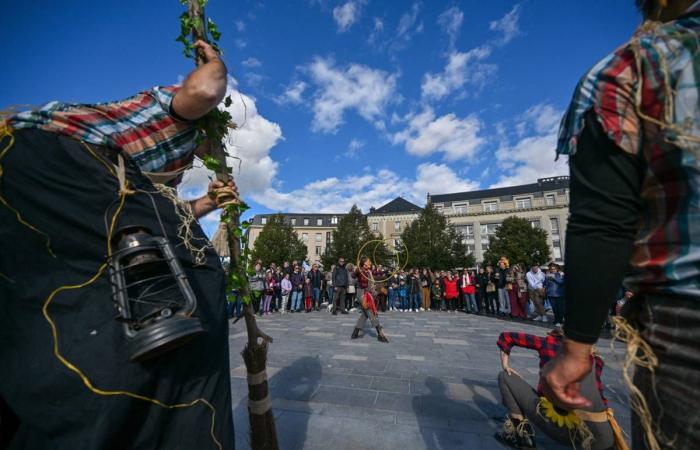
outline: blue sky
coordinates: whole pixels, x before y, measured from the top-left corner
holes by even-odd
[[[230,138],[229,151],[243,159],[238,179],[243,196],[252,206],[251,213],[282,211],[346,212],[354,202],[365,210],[401,195],[421,205],[427,193],[441,193],[533,182],[539,177],[567,174],[565,160],[554,164],[554,146],[558,122],[581,75],[601,58],[628,39],[640,21],[631,0],[549,1],[395,1],[363,0],[236,1],[210,0],[207,11],[223,33],[221,44],[231,77],[229,87],[235,101],[230,110],[242,127]],[[121,99],[155,85],[175,84],[193,68],[175,41],[182,7],[178,1],[66,2],[43,2],[39,12],[35,2],[5,4],[0,46],[5,63],[0,74],[0,107],[22,104],[41,104],[51,100],[94,102]],[[181,192],[187,197],[201,193],[207,181],[203,168],[189,174]],[[204,221],[208,229],[215,223],[214,215]]]

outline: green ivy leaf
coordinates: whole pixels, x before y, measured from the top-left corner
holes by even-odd
[[[215,158],[210,155],[206,155],[203,160],[205,167],[208,169],[216,172],[219,168],[221,163]]]

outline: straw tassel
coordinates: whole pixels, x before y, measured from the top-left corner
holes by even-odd
[[[220,257],[225,258],[230,257],[229,240],[229,234],[227,224],[224,222],[220,222],[219,226],[212,239],[212,245],[214,249]]]

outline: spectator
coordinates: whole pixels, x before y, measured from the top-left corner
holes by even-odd
[[[543,301],[545,290],[544,286],[545,278],[539,267],[539,264],[533,264],[530,271],[526,275],[528,286],[528,295],[535,308],[536,316],[532,319],[535,321],[547,322]]]
[[[409,281],[409,295],[410,307],[412,312],[417,312],[424,309],[421,306],[422,302],[421,299],[422,291],[420,281],[420,275],[418,269],[413,268],[410,272]]]
[[[312,294],[312,303],[311,308],[316,310],[320,310],[321,298],[321,291],[324,278],[323,273],[318,269],[318,264],[314,263],[311,269],[307,275],[311,282]]]
[[[484,311],[485,313],[488,309],[486,288],[488,283],[488,279],[485,268],[481,267],[478,271],[478,273],[476,276],[476,287],[477,301],[479,308],[479,312]]]
[[[519,264],[517,264],[512,267],[511,279],[512,277],[512,288],[509,292],[511,309],[511,317],[522,319],[527,319],[528,316],[527,311],[527,283],[521,268]]]
[[[331,267],[330,271],[325,272],[326,288],[326,300],[330,306],[333,302],[333,290],[332,275],[335,269],[334,263]]]
[[[564,274],[559,271],[559,266],[555,263],[551,263],[549,266],[549,271],[546,277],[545,283],[546,295],[549,300],[553,310],[555,327],[561,327],[564,322],[565,301],[564,296]]]
[[[281,282],[284,276],[280,266],[276,266],[274,271],[273,276],[276,282],[272,304],[271,309],[275,311],[279,311],[281,306],[282,299],[281,286]]]
[[[301,271],[301,267],[297,265],[294,265],[293,273],[290,278],[293,288],[292,292],[291,309],[292,313],[301,311],[301,305],[303,294],[303,287],[305,278]]]
[[[344,303],[344,311],[350,311],[354,309],[357,292],[357,279],[354,268],[353,263],[349,263],[346,265],[348,274],[348,282],[347,291],[343,299]]]
[[[271,302],[274,295],[275,287],[277,283],[273,276],[272,270],[267,270],[264,285],[264,293],[262,309],[261,314],[267,315],[271,314],[270,313]]]
[[[510,315],[511,311],[510,304],[510,300],[507,287],[510,273],[508,260],[503,256],[499,261],[496,269],[495,270],[495,276],[498,299],[498,315],[503,316]]]
[[[339,308],[343,314],[348,314],[347,310],[343,308],[349,280],[348,272],[345,266],[345,258],[340,257],[337,264],[332,273],[332,280],[334,291],[334,298],[333,315],[337,315]]]
[[[443,292],[440,283],[437,277],[433,282],[431,289],[431,301],[435,310],[437,311],[444,308]]]
[[[478,311],[476,299],[475,295],[476,291],[476,282],[474,272],[465,269],[461,278],[460,286],[462,295],[464,299],[464,311],[471,313],[477,313]]]
[[[398,284],[395,280],[395,277],[391,277],[388,283],[389,287],[388,288],[388,303],[390,311],[394,311],[398,309],[397,301],[398,299]]]
[[[498,308],[496,279],[493,268],[490,264],[487,265],[484,279],[485,283],[486,301],[487,306],[487,310],[489,314],[497,314]]]
[[[262,297],[264,290],[264,286],[265,274],[262,268],[262,264],[260,262],[256,262],[254,268],[254,275],[249,277],[249,286],[251,298],[251,301],[253,305],[254,312],[263,315],[260,307]]]
[[[443,281],[444,285],[444,294],[446,305],[446,307],[449,312],[454,313],[456,309],[459,295],[457,284],[457,279],[453,277],[453,273],[449,270],[446,277]]]
[[[284,277],[281,282],[281,291],[282,299],[281,310],[283,314],[287,311],[287,304],[291,293],[293,288],[292,284],[290,280],[290,274],[284,274]]]
[[[405,279],[400,279],[399,283],[398,292],[399,299],[400,305],[400,309],[403,313],[407,310],[408,304],[408,287]]]
[[[427,268],[423,268],[420,277],[420,282],[421,290],[423,297],[423,309],[430,312],[430,290],[431,280],[430,273]]]
[[[305,312],[308,313],[313,310],[313,302],[312,304],[313,289],[311,280],[309,277],[305,277],[303,290],[304,298]]]

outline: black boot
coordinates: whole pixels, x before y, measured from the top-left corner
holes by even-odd
[[[388,338],[384,335],[383,330],[381,326],[377,326],[376,328],[377,332],[377,337],[379,342],[388,343],[390,343],[389,342]]]
[[[354,328],[354,330],[351,336],[351,339],[355,339],[359,338],[359,334],[361,330],[358,328]]]
[[[509,417],[505,420],[503,431],[497,433],[493,436],[500,442],[511,447],[521,450],[533,450],[537,448],[532,437],[534,435],[534,431],[527,420],[523,420],[523,421]]]

